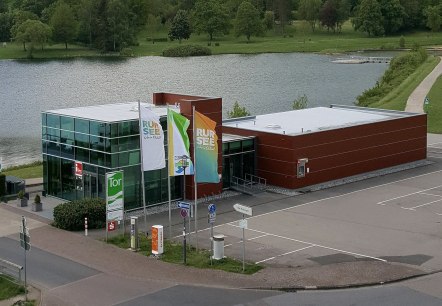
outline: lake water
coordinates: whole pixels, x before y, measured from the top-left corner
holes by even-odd
[[[153,92],[170,92],[194,95],[223,97],[223,114],[231,109],[236,100],[253,115],[290,110],[294,99],[304,94],[308,97],[310,107],[334,104],[352,105],[356,97],[366,89],[371,88],[387,68],[387,64],[370,64],[356,65],[331,63],[332,57],[323,55],[293,53],[289,54],[232,55],[184,58],[143,57],[124,60],[82,59],[45,61],[0,61],[0,153],[5,167],[24,163],[41,158],[40,141],[40,112],[53,109],[141,100],[143,102],[151,101]]]

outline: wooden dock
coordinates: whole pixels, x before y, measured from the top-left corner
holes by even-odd
[[[331,61],[334,63],[343,64],[355,64],[374,63],[388,63],[390,62],[392,58],[390,57],[367,57],[355,56],[351,56],[347,58],[339,58]]]

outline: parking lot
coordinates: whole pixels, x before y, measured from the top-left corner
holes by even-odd
[[[442,170],[436,167],[427,166],[417,169],[408,170],[401,174],[397,180],[385,179],[377,179],[381,183],[360,189],[348,188],[349,192],[328,192],[332,195],[308,202],[309,195],[281,198],[272,202],[272,207],[286,207],[265,213],[258,213],[248,219],[248,227],[245,231],[246,245],[246,260],[273,266],[302,267],[354,261],[377,261],[406,264],[427,272],[442,269]],[[214,234],[225,234],[225,255],[242,259],[242,231],[237,220],[242,217],[238,212],[236,221],[219,224],[214,227]],[[205,247],[210,248],[206,239],[200,239]],[[200,235],[204,237],[208,233],[206,228]],[[431,161],[438,162],[437,155]]]

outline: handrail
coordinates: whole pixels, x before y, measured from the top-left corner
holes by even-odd
[[[8,269],[17,273],[19,282],[21,283],[21,271],[23,270],[23,266],[21,266],[17,264],[11,262],[0,258],[0,269],[3,273],[6,269]],[[15,275],[11,275],[9,272],[8,274],[15,277]]]

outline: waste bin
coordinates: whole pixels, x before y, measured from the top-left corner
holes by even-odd
[[[213,259],[218,260],[223,259],[224,255],[224,238],[225,236],[221,234],[219,234],[213,236]]]

